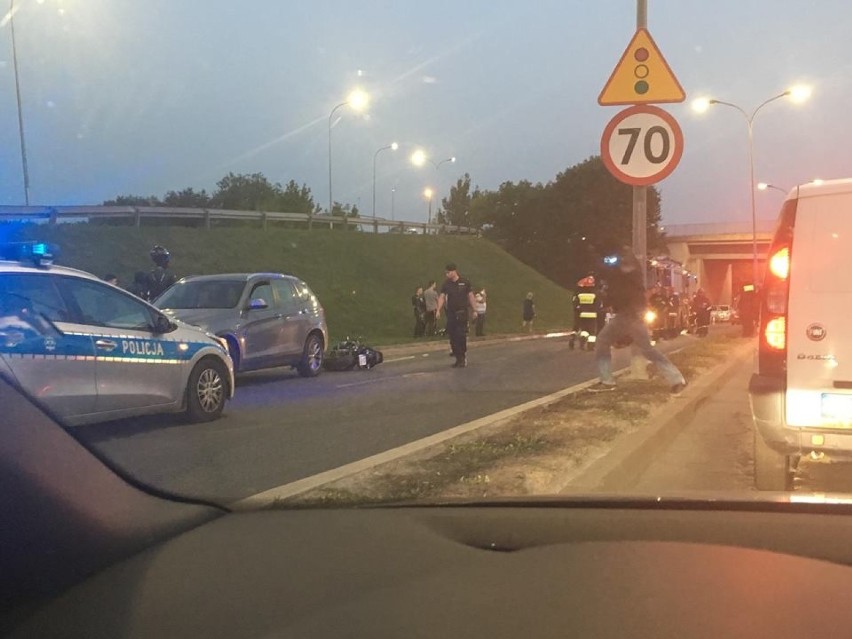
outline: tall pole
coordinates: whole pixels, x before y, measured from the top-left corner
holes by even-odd
[[[647,186],[634,186],[632,202],[632,238],[633,252],[639,263],[641,271],[643,285],[647,287],[647,249],[646,226],[647,214],[646,210],[647,202]],[[638,347],[634,344],[631,348],[631,375],[637,379],[648,379],[647,367]],[[637,12],[636,25],[637,29],[647,28],[647,0],[637,0]]]
[[[752,281],[752,285],[757,287],[758,283],[757,248],[756,235],[756,224],[755,181],[754,158],[753,129],[753,118],[748,120],[748,132],[750,175],[751,206],[752,228],[752,247],[753,251],[752,268],[753,273]]]
[[[10,0],[10,28],[12,48],[17,110],[19,129],[20,146],[25,198],[25,204],[29,207],[29,192],[30,188],[23,122],[18,69],[14,23],[14,17],[15,11],[14,4],[14,0]]]
[[[633,186],[633,250],[642,268],[643,281],[647,286],[647,272],[646,268],[647,254],[647,238],[646,234],[647,220],[647,186]],[[637,0],[637,30],[647,28],[647,0]]]
[[[392,221],[395,221],[395,187],[391,189],[391,217]]]

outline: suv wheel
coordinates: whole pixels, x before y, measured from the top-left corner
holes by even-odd
[[[790,457],[774,450],[767,445],[760,434],[755,429],[754,438],[755,487],[759,490],[776,491],[790,491],[793,487],[793,470]]]
[[[302,358],[297,367],[298,373],[303,377],[315,377],[321,372],[322,368],[324,353],[324,347],[322,339],[315,334],[310,334],[307,339],[304,348]]]
[[[212,421],[220,417],[225,405],[227,394],[227,373],[225,365],[218,360],[211,357],[203,358],[195,367],[190,374],[187,386],[187,407],[186,411],[189,421],[196,423]]]

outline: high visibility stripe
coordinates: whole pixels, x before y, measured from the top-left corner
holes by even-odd
[[[580,315],[581,318],[596,318],[598,317],[598,313],[594,312],[581,312]]]

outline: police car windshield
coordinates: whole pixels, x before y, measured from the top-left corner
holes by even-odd
[[[239,301],[246,283],[239,281],[202,280],[204,281],[194,281],[180,282],[168,290],[155,302],[159,308],[170,309],[218,309],[235,308]]]

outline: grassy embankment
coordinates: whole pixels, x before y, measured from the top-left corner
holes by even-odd
[[[40,238],[59,244],[62,251],[59,263],[103,275],[108,272],[118,274],[121,285],[129,285],[135,271],[151,269],[148,252],[153,244],[163,244],[172,252],[172,268],[177,275],[265,271],[291,273],[308,281],[326,309],[332,340],[358,335],[377,345],[411,341],[413,321],[410,299],[417,285],[425,285],[430,278],[442,282],[445,262],[456,261],[462,274],[488,293],[487,334],[520,332],[522,301],[528,291],[534,292],[537,312],[536,331],[563,328],[570,322],[570,293],[486,240],[453,236],[423,236],[295,230],[280,228],[261,229],[241,227],[204,229],[175,227],[140,228],[82,224],[66,224],[52,227],[29,225],[15,234],[20,238]]]

